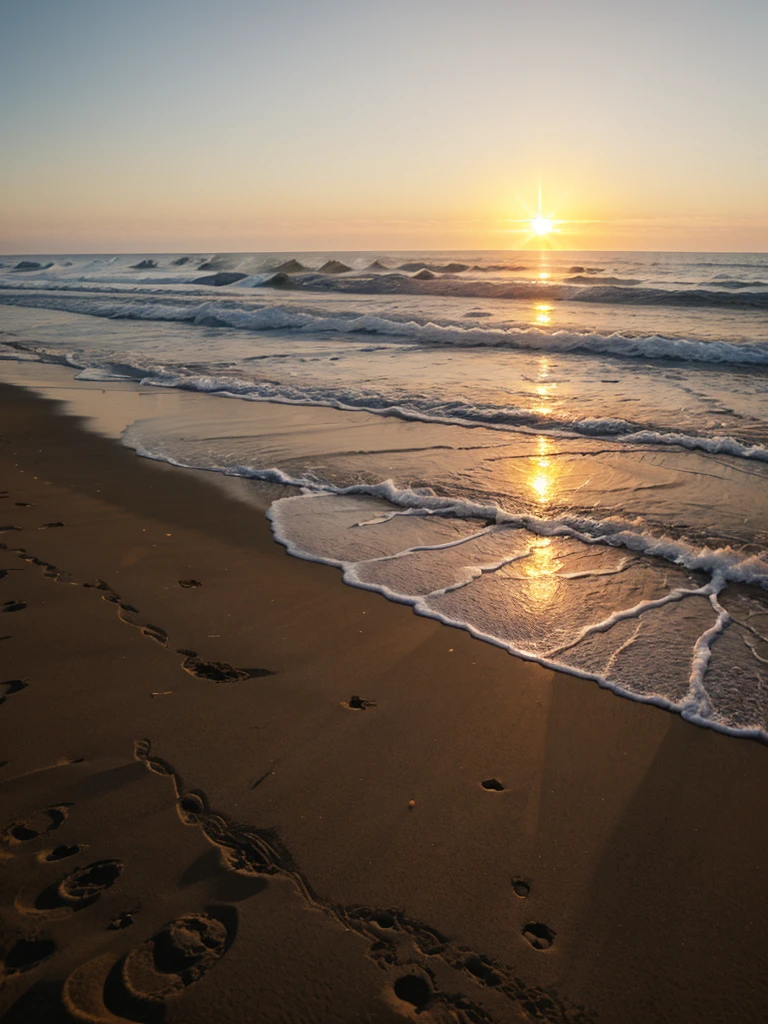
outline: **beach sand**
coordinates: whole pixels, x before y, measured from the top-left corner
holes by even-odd
[[[766,1003],[768,750],[692,726],[664,711],[619,698],[586,681],[555,674],[342,582],[337,570],[291,558],[273,539],[262,508],[272,492],[195,473],[149,462],[63,413],[61,406],[17,387],[0,384],[0,682],[2,738],[0,778],[0,1020],[15,1024],[67,1021],[261,1022],[505,1021],[732,1024],[764,1020]]]

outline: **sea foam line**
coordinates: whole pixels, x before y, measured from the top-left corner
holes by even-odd
[[[503,347],[525,350],[598,354],[621,358],[672,359],[695,363],[722,365],[768,365],[768,345],[665,337],[661,335],[632,337],[619,334],[582,333],[564,330],[548,332],[535,328],[508,326],[481,328],[476,326],[466,327],[451,321],[444,323],[401,319],[372,314],[340,313],[330,316],[279,305],[259,304],[256,308],[233,304],[230,300],[170,303],[161,301],[112,300],[108,301],[56,294],[21,295],[3,294],[0,288],[0,303],[48,308],[116,319],[176,321],[202,326],[213,326],[255,331],[286,330],[301,333],[372,334],[420,345],[452,345],[462,347]]]
[[[270,382],[238,381],[233,379],[163,373],[143,377],[141,385],[188,390],[230,398],[281,404],[332,408],[342,411],[362,412],[407,421],[520,433],[567,437],[609,438],[621,444],[667,446],[764,462],[768,462],[768,448],[758,445],[748,445],[728,435],[700,436],[637,428],[626,420],[615,418],[587,418],[579,420],[554,420],[550,417],[540,417],[521,407],[476,406],[457,402],[432,404],[423,409],[382,396],[356,395],[344,392],[334,394],[324,390]]]
[[[752,584],[768,590],[768,557],[763,553],[745,556],[729,546],[722,548],[696,547],[681,539],[655,535],[641,528],[640,520],[628,521],[613,517],[597,520],[584,516],[563,516],[549,520],[530,514],[511,513],[494,504],[484,505],[469,499],[436,495],[430,488],[401,488],[391,479],[374,484],[357,484],[341,487],[306,476],[292,476],[275,467],[264,468],[205,465],[182,462],[167,454],[151,451],[132,439],[132,427],[123,432],[123,442],[141,457],[181,467],[264,481],[299,488],[305,492],[301,497],[330,495],[379,497],[410,515],[416,510],[449,517],[484,520],[489,523],[512,528],[523,528],[541,537],[566,536],[590,545],[599,544],[624,549],[649,557],[656,557],[686,569],[720,577],[725,581]],[[463,538],[440,546],[451,547],[475,538]]]
[[[680,587],[662,599],[644,602],[630,609],[622,610],[611,616],[612,624],[627,618],[639,618],[644,611],[693,596],[708,596],[717,614],[716,622],[697,638],[692,654],[688,693],[679,704],[658,695],[638,693],[605,676],[560,661],[551,654],[537,654],[478,628],[468,621],[450,616],[429,605],[429,599],[454,589],[450,587],[425,595],[410,595],[395,591],[383,584],[360,579],[358,567],[368,561],[347,561],[317,554],[300,547],[281,527],[280,507],[283,503],[322,496],[317,493],[279,499],[273,503],[268,512],[276,540],[293,556],[341,569],[343,581],[352,586],[381,594],[389,600],[412,607],[415,613],[465,631],[475,638],[501,648],[510,654],[548,669],[595,682],[602,688],[636,702],[650,704],[679,714],[690,723],[739,738],[754,738],[768,743],[768,733],[758,727],[737,727],[711,717],[712,710],[704,683],[704,678],[714,642],[731,621],[729,615],[717,602],[716,596],[725,585],[725,576],[719,573],[705,586],[688,590]],[[608,619],[599,625],[607,629]],[[608,667],[615,656],[616,651],[608,663]],[[512,559],[519,560],[525,553]]]
[[[186,468],[199,469],[298,487],[303,493],[274,501],[267,512],[275,538],[294,556],[338,568],[349,585],[379,593],[391,600],[411,606],[416,613],[466,631],[476,638],[507,650],[511,654],[552,670],[592,681],[616,694],[638,702],[652,704],[677,713],[690,722],[731,735],[768,741],[768,734],[756,727],[735,727],[707,716],[711,709],[703,682],[714,642],[731,621],[716,599],[727,582],[750,583],[768,590],[768,561],[763,555],[745,557],[730,548],[715,549],[697,548],[681,540],[652,535],[635,524],[615,519],[598,521],[583,517],[562,517],[557,520],[545,520],[535,516],[510,514],[496,506],[438,496],[426,489],[398,488],[391,480],[369,485],[361,484],[340,488],[305,476],[293,477],[278,468],[225,467],[197,466],[148,449],[130,440],[129,429],[123,439],[139,456]],[[664,597],[613,613],[611,625],[626,618],[637,618],[650,609],[694,596],[708,596],[717,615],[715,623],[696,640],[692,656],[689,692],[679,705],[661,696],[636,693],[603,675],[558,661],[555,651],[541,656],[475,627],[472,623],[446,615],[427,604],[430,595],[403,595],[382,584],[359,579],[359,566],[368,560],[347,561],[309,551],[292,540],[282,521],[288,503],[331,496],[358,495],[383,498],[398,507],[395,514],[410,514],[423,510],[430,514],[491,520],[496,524],[465,538],[436,545],[417,545],[406,551],[370,561],[384,561],[413,552],[456,547],[500,527],[523,528],[541,537],[567,536],[585,543],[620,547],[710,575],[710,581],[700,588],[676,588]],[[471,578],[501,567],[500,563],[487,565]],[[586,630],[608,629],[608,619]],[[509,563],[526,557],[526,551],[510,556]]]
[[[199,375],[172,373],[165,370],[148,371],[146,367],[87,366],[73,356],[42,350],[39,354],[26,349],[7,347],[0,342],[0,358],[24,360],[36,359],[66,365],[77,369],[76,379],[89,381],[132,380],[144,386],[186,390],[248,401],[334,409],[439,425],[453,426],[565,438],[583,437],[608,439],[618,444],[665,446],[768,463],[768,448],[754,444],[746,444],[728,435],[702,436],[640,428],[623,419],[591,417],[579,420],[555,420],[551,417],[540,417],[521,407],[478,406],[460,402],[434,403],[423,409],[391,400],[381,395],[338,393],[334,394],[322,389],[299,388],[292,384],[250,381]]]

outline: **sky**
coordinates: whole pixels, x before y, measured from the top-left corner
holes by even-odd
[[[517,249],[527,244],[541,184],[543,213],[556,221],[550,243],[560,249],[768,251],[768,4],[763,0],[612,0],[460,0],[216,0],[0,0],[0,253],[476,249]]]

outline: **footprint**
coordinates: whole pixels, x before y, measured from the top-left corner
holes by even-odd
[[[433,991],[426,979],[420,975],[410,974],[399,978],[395,982],[393,988],[396,997],[420,1011],[424,1009],[430,1001],[433,995]]]
[[[237,932],[237,911],[229,906],[208,907],[206,912],[185,915],[172,921],[151,938],[117,960],[109,953],[98,956],[77,968],[64,982],[62,1000],[70,1019],[89,1024],[124,1024],[129,1021],[145,1024],[161,1024],[166,1015],[166,1003],[181,993],[215,965],[232,945]]]
[[[522,934],[533,947],[538,950],[545,950],[550,948],[553,943],[556,934],[548,925],[541,923],[529,923],[524,928]]]
[[[207,802],[204,795],[191,791],[183,794],[179,797],[177,806],[178,812],[185,824],[197,824],[196,819],[208,812]]]
[[[203,584],[195,579],[187,579],[185,580],[179,580],[178,583],[180,587],[187,589],[194,588],[199,588]]]
[[[496,971],[491,963],[486,957],[475,954],[471,954],[464,960],[464,965],[469,972],[479,980],[490,987],[497,987],[502,981],[500,974]]]
[[[103,580],[99,578],[92,582],[87,582],[83,584],[83,587],[89,589],[96,589],[102,591],[112,592],[110,586]]]
[[[147,739],[142,739],[134,742],[134,756],[136,760],[144,763],[147,769],[159,775],[169,776],[173,779],[178,797],[183,791],[183,784],[181,778],[170,764],[162,758],[155,757],[151,755],[151,742]]]
[[[239,669],[225,662],[207,661],[200,659],[195,651],[184,649],[178,649],[177,653],[185,656],[181,666],[191,675],[198,678],[218,683],[232,682],[252,678],[258,678],[274,674],[269,670],[259,668]]]
[[[120,981],[128,1000],[157,1005],[178,994],[217,964],[230,947],[236,934],[237,912],[231,907],[221,907],[197,914],[191,913],[178,918],[168,924],[154,936],[130,952],[124,959],[120,973]],[[114,992],[108,1004],[113,1011],[121,1009],[120,993]]]
[[[116,860],[101,860],[71,873],[58,882],[47,887],[34,901],[33,906],[25,906],[23,900],[17,899],[17,907],[21,910],[33,913],[52,913],[60,916],[62,912],[66,913],[79,911],[89,906],[97,900],[105,890],[111,887],[119,878],[123,869],[123,864]]]
[[[53,862],[71,857],[79,853],[84,848],[80,845],[76,844],[71,846],[61,845],[49,851],[42,851],[38,856],[39,862]]]
[[[0,607],[0,613],[9,613],[19,611],[26,609],[27,605],[24,601],[9,600],[5,602]]]
[[[52,940],[42,939],[19,939],[16,943],[6,954],[3,960],[1,974],[7,976],[25,972],[35,967],[52,956],[56,950],[56,945]]]
[[[504,786],[497,778],[490,778],[481,782],[481,786],[486,790],[499,792],[504,790]]]
[[[456,996],[457,984],[478,983],[512,1006],[515,1019],[529,1016],[555,1024],[587,1024],[584,1009],[562,1002],[557,993],[525,984],[517,975],[514,967],[453,944],[449,938],[423,922],[409,919],[400,910],[326,903],[319,897],[273,830],[235,822],[212,808],[202,791],[187,791],[172,766],[153,755],[149,739],[135,741],[135,757],[158,774],[170,776],[175,788],[180,819],[190,826],[199,828],[216,851],[206,851],[179,879],[180,890],[225,870],[267,884],[263,876],[277,874],[293,882],[296,892],[312,909],[324,912],[333,921],[365,939],[369,957],[391,976],[380,994],[392,1010],[411,1019],[425,1015],[444,1024],[460,1020],[490,1024],[490,1015],[464,995]],[[245,886],[238,880],[237,888],[229,892],[218,889],[218,898],[224,902],[202,914],[181,917],[121,961],[111,954],[96,958],[73,973],[64,985],[64,1001],[77,1020],[93,1024],[120,1024],[120,1017],[144,1024],[162,1024],[167,1008],[163,1000],[194,980],[220,957],[222,933],[214,924],[212,940],[197,961],[195,950],[204,947],[210,926],[200,924],[200,918],[213,918],[225,927],[230,946],[236,929],[224,915],[234,900],[249,898],[262,887]],[[547,926],[534,923],[522,929],[526,939],[538,950],[549,948],[556,934]],[[438,985],[432,969],[420,970],[427,956],[442,970],[456,972],[448,990]],[[180,944],[173,936],[191,929],[193,936]],[[390,975],[399,966],[402,977]],[[102,1005],[97,1017],[96,1002]]]
[[[0,682],[0,704],[4,703],[7,698],[8,697],[26,688],[29,684],[22,680],[17,679]]]
[[[142,634],[154,640],[164,647],[167,647],[169,638],[167,632],[161,628],[150,624],[145,624],[141,629]]]
[[[93,583],[85,584],[83,586],[101,590],[103,600],[118,606],[118,616],[121,621],[128,625],[139,629],[142,635],[152,639],[164,647],[168,646],[169,638],[167,632],[160,627],[150,623],[138,623],[132,617],[139,614],[139,609],[129,603],[122,601],[117,593],[110,588],[104,581],[98,580]]]
[[[381,928],[393,928],[396,923],[396,918],[393,913],[385,910],[381,910],[375,912],[371,919],[373,921]]]
[[[55,565],[35,556],[21,556],[23,561],[36,566],[42,568],[44,576],[58,582],[62,576],[68,576],[69,574],[59,570]]]
[[[515,895],[522,899],[527,898],[530,893],[530,884],[522,878],[512,878],[511,883]]]
[[[122,930],[135,924],[134,913],[128,912],[122,912],[107,925],[109,930]]]
[[[38,811],[25,820],[11,823],[3,831],[0,835],[0,839],[11,844],[29,841],[57,830],[67,818],[71,804],[60,804]]]
[[[375,707],[377,702],[364,699],[358,696],[354,695],[350,697],[349,702],[342,702],[342,706],[350,710],[364,710],[370,707]]]

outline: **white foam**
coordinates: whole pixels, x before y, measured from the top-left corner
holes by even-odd
[[[659,558],[690,571],[703,572],[726,582],[752,584],[768,590],[768,557],[765,553],[745,554],[728,546],[716,549],[695,546],[683,539],[657,535],[647,530],[639,520],[629,521],[616,517],[594,519],[584,516],[568,515],[547,519],[530,514],[513,514],[494,504],[480,504],[469,499],[436,495],[430,488],[401,488],[391,479],[374,484],[357,484],[341,488],[307,476],[292,476],[275,467],[197,465],[181,461],[163,453],[150,451],[133,438],[130,426],[123,434],[124,443],[142,457],[182,467],[265,481],[300,488],[309,496],[325,494],[370,496],[380,498],[397,507],[388,517],[377,517],[376,522],[387,522],[402,510],[411,515],[415,512],[460,518],[478,519],[513,528],[523,528],[540,537],[570,537],[588,545],[599,544],[615,548],[623,548],[646,557]],[[280,508],[277,501],[271,510]],[[275,522],[272,510],[269,517]]]
[[[333,408],[343,411],[363,412],[410,421],[474,428],[479,427],[499,431],[569,437],[579,436],[606,437],[622,444],[676,447],[764,462],[768,462],[768,448],[758,445],[747,445],[730,436],[709,437],[650,430],[633,431],[629,421],[613,418],[603,419],[557,420],[550,416],[538,416],[527,409],[513,406],[479,406],[468,403],[453,402],[445,404],[427,401],[422,409],[410,404],[390,404],[382,395],[373,403],[370,394],[341,388],[335,391],[323,387],[297,386],[293,384],[166,372],[158,372],[142,378],[142,385],[190,390],[246,400]]]
[[[681,539],[654,535],[639,523],[613,518],[600,520],[568,515],[551,520],[528,515],[513,515],[493,505],[436,495],[426,488],[398,488],[391,480],[340,488],[303,476],[292,476],[276,468],[190,466],[175,459],[134,445],[139,455],[176,464],[300,487],[303,493],[275,501],[267,512],[276,538],[292,555],[338,568],[348,584],[380,593],[389,599],[410,605],[417,613],[464,630],[519,657],[568,674],[593,681],[619,695],[675,711],[693,723],[736,736],[768,739],[761,724],[734,724],[727,707],[714,706],[705,682],[713,646],[729,625],[730,617],[716,599],[728,582],[748,583],[768,590],[768,560],[765,555],[746,555],[730,548],[699,548]],[[618,607],[601,618],[582,625],[566,644],[545,649],[510,640],[494,628],[481,626],[483,605],[471,593],[477,582],[520,565],[524,573],[508,577],[506,586],[526,585],[525,566],[541,543],[534,538],[570,538],[589,550],[623,548],[641,557],[553,574],[559,586],[609,576],[618,580],[635,566],[654,566],[653,558],[663,560],[679,572],[705,573],[710,580],[702,585],[669,585],[663,594]],[[492,521],[493,525],[433,544],[426,541],[372,556],[363,549],[350,560],[349,536],[341,536],[325,550],[319,547],[312,502],[335,498],[349,500],[353,496],[387,501],[396,508],[367,517],[356,512],[329,515],[333,526],[378,531],[404,518],[428,528],[434,517]],[[476,555],[454,564],[452,580],[426,593],[412,593],[401,572],[387,575],[387,567],[400,565],[426,554],[458,553],[500,533],[521,538],[508,553],[490,560]],[[667,651],[668,644],[686,643],[673,619],[653,648],[654,627],[642,634],[642,625],[671,608],[704,600],[712,610],[714,622],[704,622],[700,606],[692,621],[688,614],[688,632],[701,622],[692,641],[684,683],[643,689],[635,683],[654,679],[666,661],[680,664],[681,652]],[[593,670],[588,659],[571,656],[602,635],[610,639],[615,631],[617,638],[602,656],[603,670]],[[643,634],[653,651],[635,671],[617,671],[617,663],[630,654]],[[533,609],[521,610],[514,620],[534,626]],[[619,633],[623,624],[638,624],[626,639]],[[448,598],[455,600],[448,610],[440,605]],[[616,589],[616,599],[621,602],[622,589]],[[401,580],[395,587],[386,580]]]
[[[239,306],[214,300],[176,304],[146,296],[145,301],[55,293],[22,295],[2,294],[2,290],[18,292],[35,289],[36,281],[14,281],[0,281],[0,302],[33,305],[104,317],[187,322],[203,325],[215,325],[255,331],[288,330],[307,333],[362,334],[384,335],[414,344],[469,347],[497,347],[556,353],[574,352],[637,359],[679,360],[694,363],[730,365],[768,365],[768,345],[665,337],[661,335],[631,337],[620,334],[583,333],[563,330],[549,332],[534,328],[463,326],[455,322],[439,323],[375,315],[340,314],[329,316],[280,305]],[[140,285],[136,278],[128,278],[125,284]],[[150,278],[146,283],[158,285],[157,278]]]
[[[136,379],[129,374],[121,374],[109,369],[94,367],[89,367],[75,374],[75,380],[94,382],[124,381]]]
[[[593,681],[619,695],[677,712],[690,722],[736,736],[768,739],[768,733],[760,726],[738,726],[730,723],[726,710],[714,708],[705,686],[706,672],[714,643],[728,626],[730,617],[717,601],[717,595],[726,585],[725,575],[717,571],[708,583],[698,587],[673,587],[663,596],[618,609],[601,620],[585,626],[569,644],[543,652],[508,639],[499,633],[480,627],[475,617],[479,606],[470,599],[463,604],[463,615],[449,614],[436,605],[436,599],[471,586],[478,578],[517,563],[523,563],[534,553],[532,549],[514,551],[507,557],[458,569],[456,582],[426,594],[404,592],[401,584],[393,588],[381,579],[371,580],[367,572],[371,565],[407,558],[415,552],[451,548],[475,540],[479,534],[450,544],[416,546],[393,555],[359,562],[323,554],[297,540],[294,534],[293,503],[306,503],[318,498],[317,494],[280,499],[268,510],[275,536],[293,555],[339,568],[346,583],[379,593],[391,600],[410,605],[416,613],[465,630],[475,637],[503,648],[512,654],[548,668]],[[707,598],[715,615],[715,621],[701,630],[692,646],[686,687],[677,699],[655,692],[634,688],[612,673],[616,660],[635,643],[647,615],[685,602]],[[597,634],[608,634],[618,623],[637,622],[633,633],[616,647],[606,660],[603,672],[591,671],[568,659],[568,652]],[[734,561],[728,553],[720,553],[719,557],[704,557],[705,563],[726,568],[726,574],[734,575]],[[556,573],[561,580],[609,575],[598,568],[595,572]],[[656,653],[659,669],[668,655],[663,642]],[[686,560],[697,565],[702,559],[692,553]],[[753,574],[739,569],[735,574],[739,578]],[[304,509],[301,517],[305,523],[312,510]],[[541,535],[557,535],[556,528],[543,531]],[[762,586],[766,585],[768,577],[761,573]],[[640,671],[638,676],[647,677],[647,672]],[[611,574],[623,571],[623,565]]]
[[[692,659],[689,692],[681,709],[683,717],[694,722],[705,724],[711,721],[713,710],[705,684],[706,671],[710,661],[714,642],[722,633],[730,621],[730,616],[717,600],[717,592],[723,588],[724,584],[719,582],[714,583],[708,596],[717,616],[715,623],[699,637],[695,645]]]

